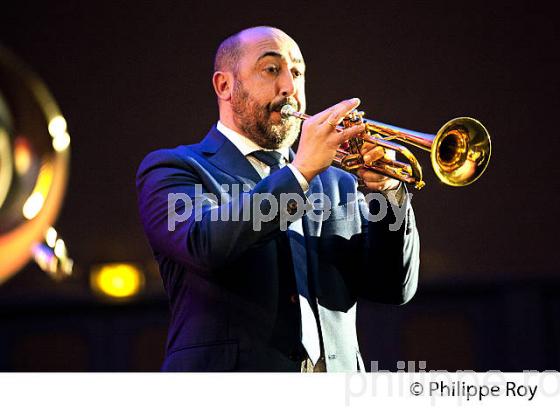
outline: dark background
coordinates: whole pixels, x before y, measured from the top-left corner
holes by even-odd
[[[218,117],[211,82],[213,53],[222,39],[243,28],[263,24],[281,27],[299,43],[307,63],[308,112],[314,113],[348,97],[360,97],[367,117],[412,129],[434,132],[450,118],[466,115],[480,119],[492,134],[493,156],[487,172],[476,184],[463,188],[450,188],[438,183],[430,169],[428,155],[419,153],[429,184],[413,198],[422,244],[421,282],[416,298],[403,308],[362,303],[359,312],[359,333],[366,361],[379,360],[381,368],[396,369],[398,360],[426,360],[428,369],[520,370],[527,369],[560,369],[559,270],[556,235],[558,230],[558,154],[559,29],[555,11],[534,1],[492,2],[341,2],[329,3],[282,2],[243,4],[211,2],[84,2],[63,0],[38,2],[20,1],[1,6],[0,41],[27,62],[48,84],[67,120],[72,138],[71,174],[65,202],[57,224],[77,265],[74,276],[61,284],[53,281],[31,263],[0,288],[0,370],[157,370],[161,361],[168,315],[166,302],[136,211],[134,177],[139,162],[151,150],[199,141]],[[92,263],[129,260],[145,267],[147,288],[136,300],[118,304],[98,299],[89,292],[88,273]]]

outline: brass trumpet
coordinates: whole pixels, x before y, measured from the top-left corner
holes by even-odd
[[[361,123],[365,123],[365,131],[358,136],[350,139],[338,149],[332,164],[349,172],[355,172],[362,167],[413,185],[420,190],[424,185],[422,168],[417,159],[407,147],[397,144],[393,140],[407,143],[430,152],[432,166],[438,178],[444,183],[451,186],[465,186],[477,180],[486,169],[491,155],[491,142],[489,133],[483,125],[475,119],[467,117],[461,117],[450,120],[435,134],[428,134],[405,129],[363,118],[364,113],[355,110],[342,120],[342,125],[336,126],[339,131]],[[365,141],[386,149],[393,150],[407,159],[409,163],[383,158],[368,164],[364,163],[360,150]],[[305,121],[311,116],[299,112],[287,103],[280,111],[284,119],[292,116]]]

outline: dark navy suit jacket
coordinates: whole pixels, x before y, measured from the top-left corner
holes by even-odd
[[[328,355],[327,370],[355,370],[358,351],[355,329],[355,307],[358,296],[381,303],[404,304],[415,294],[417,283],[419,242],[411,205],[407,204],[405,222],[394,233],[387,227],[396,219],[390,214],[380,222],[369,222],[360,216],[366,206],[354,175],[331,167],[312,180],[307,194],[324,193],[331,201],[332,211],[325,221],[315,221],[305,215],[302,219],[304,236],[290,234],[288,242],[280,231],[278,218],[263,223],[261,231],[254,231],[252,220],[211,221],[211,207],[243,215],[243,203],[220,200],[221,185],[248,184],[251,188],[249,194],[270,193],[280,202],[280,194],[292,193],[306,195],[288,166],[263,179],[233,144],[214,127],[199,144],[155,151],[146,156],[137,173],[137,185],[140,216],[159,268],[170,303],[171,317],[163,370],[196,371],[299,371],[301,359],[305,356],[300,340],[301,335],[298,293],[310,298],[316,314],[321,317],[323,342]],[[177,224],[173,232],[168,229],[168,194],[186,194],[193,199],[197,183],[205,194],[216,194],[218,202],[208,201],[200,214]],[[184,201],[176,201],[171,211],[180,214],[185,210]],[[356,194],[360,201],[347,202],[347,194]],[[349,221],[345,216],[350,206],[356,217]],[[285,245],[291,248],[292,261],[286,260]]]

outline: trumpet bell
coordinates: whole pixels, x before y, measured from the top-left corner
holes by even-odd
[[[434,138],[430,152],[432,166],[438,178],[444,183],[451,186],[466,186],[477,180],[484,172],[489,162],[491,154],[491,142],[489,134],[485,127],[478,120],[468,117],[460,117],[448,121],[438,132]]]

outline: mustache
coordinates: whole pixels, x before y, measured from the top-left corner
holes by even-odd
[[[286,98],[277,102],[273,102],[269,104],[269,112],[280,112],[282,107],[287,104],[288,104],[294,108],[294,109],[299,110],[299,105],[297,101],[293,98]]]

